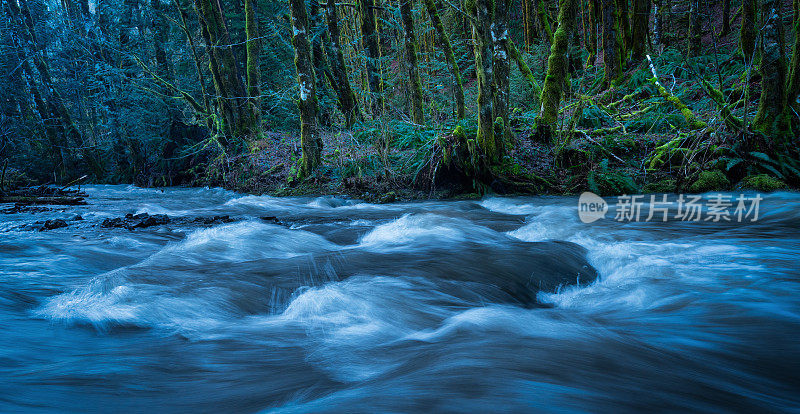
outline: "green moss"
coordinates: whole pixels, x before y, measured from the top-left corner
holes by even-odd
[[[675,179],[671,179],[667,178],[646,184],[643,188],[643,193],[674,193],[677,189],[677,182]]]
[[[723,172],[714,170],[716,171],[704,171],[700,172],[698,178],[689,188],[690,192],[699,193],[717,190],[725,190],[729,188],[731,184],[730,182]]]
[[[787,186],[783,181],[765,174],[760,174],[756,175],[750,175],[741,180],[738,187],[748,189],[752,189],[763,192],[770,192],[787,188]]]

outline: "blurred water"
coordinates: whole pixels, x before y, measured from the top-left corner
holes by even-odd
[[[585,225],[578,220],[576,197],[490,198],[478,201],[445,201],[376,205],[335,198],[281,198],[246,196],[218,189],[142,189],[130,186],[89,186],[91,205],[35,214],[0,214],[0,412],[410,412],[515,412],[746,411],[797,412],[800,408],[800,268],[800,194],[767,194],[757,223],[661,222],[621,223],[608,219]],[[99,227],[104,218],[144,212],[179,217],[229,215],[237,221],[205,228],[183,222],[132,231]],[[86,219],[49,232],[23,231],[21,226],[50,218],[69,219],[79,213]],[[258,219],[275,215],[281,224]]]

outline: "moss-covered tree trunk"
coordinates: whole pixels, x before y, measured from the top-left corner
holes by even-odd
[[[501,158],[501,150],[498,146],[494,135],[493,126],[493,61],[492,57],[493,45],[491,37],[491,31],[494,9],[492,0],[475,0],[475,18],[473,22],[473,37],[475,52],[475,58],[478,95],[478,122],[477,143],[488,164],[497,164]]]
[[[292,41],[295,57],[294,61],[297,73],[297,78],[299,89],[299,98],[297,102],[301,120],[301,149],[302,153],[301,168],[301,174],[308,177],[321,163],[322,141],[319,135],[317,121],[317,110],[316,83],[310,42],[308,36],[309,20],[304,0],[290,0],[290,6],[292,30]]]
[[[700,14],[701,12],[701,4],[700,0],[690,0],[688,38],[687,55],[689,58],[699,56],[702,52],[702,33],[701,22],[702,18]]]
[[[662,27],[663,23],[662,12],[663,14],[662,5],[662,0],[653,0],[654,15],[653,18],[653,29],[652,40],[654,47],[658,47],[662,42]]]
[[[547,42],[551,43],[553,39],[553,34],[547,10],[547,6],[544,0],[537,0],[537,14],[539,23],[547,37]]]
[[[587,0],[587,4],[586,19],[588,32],[587,34],[586,45],[585,45],[589,55],[587,59],[587,65],[594,65],[597,55],[599,32],[599,24],[602,20],[602,16],[599,3],[599,0]]]
[[[798,107],[797,99],[800,94],[800,0],[793,0],[793,25],[792,23],[794,42],[793,41],[791,61],[789,67],[789,79],[787,85],[787,104],[791,107]]]
[[[721,35],[726,35],[731,32],[730,21],[730,12],[731,0],[722,0],[722,28]]]
[[[248,99],[248,104],[251,106],[250,110],[254,117],[253,124],[257,128],[260,123],[260,97],[261,93],[260,86],[261,81],[260,72],[261,42],[255,8],[254,0],[244,0],[246,44],[246,75]]]
[[[631,22],[629,0],[617,0],[616,7],[618,11],[619,26],[623,42],[623,62],[625,61],[627,53],[631,48],[632,41]]]
[[[456,104],[456,115],[459,120],[465,118],[465,106],[464,93],[462,79],[458,64],[455,57],[449,37],[445,31],[436,5],[435,0],[425,0],[426,9],[436,33],[437,40],[442,48],[451,74],[453,78],[454,86],[454,97]]]
[[[509,101],[510,81],[509,34],[508,30],[509,8],[512,0],[494,0],[495,7],[494,20],[491,29],[491,36],[493,44],[493,107],[494,131],[496,144],[501,154],[505,152],[505,147],[510,137]]]
[[[413,122],[417,124],[424,124],[424,117],[421,80],[419,74],[417,58],[417,41],[414,26],[412,10],[412,0],[400,0],[400,5],[401,17],[404,29],[404,43],[406,54],[406,58],[405,65],[408,78],[408,84],[410,91],[410,111]]]
[[[509,52],[511,57],[515,62],[522,75],[524,76],[533,90],[534,94],[538,99],[541,95],[541,88],[531,70],[525,61],[523,56],[513,42],[511,38],[508,39]],[[533,103],[538,105],[538,102]]]
[[[601,4],[603,9],[602,13],[603,27],[603,61],[605,69],[605,78],[604,82],[608,85],[612,85],[620,79],[622,75],[623,65],[623,58],[622,35],[619,22],[620,21],[619,12],[617,5],[617,0],[602,0]]]
[[[383,107],[382,86],[382,82],[379,69],[380,54],[379,43],[379,37],[377,32],[375,16],[375,0],[358,0],[361,22],[361,31],[366,59],[366,67],[368,84],[371,96],[371,107],[373,116],[376,117],[380,115]]]
[[[338,98],[338,102],[345,118],[346,127],[349,128],[358,120],[360,113],[358,102],[351,86],[347,72],[344,59],[339,26],[339,17],[336,6],[335,0],[327,0],[326,5],[326,12],[330,42],[330,64],[335,87]]]
[[[238,147],[253,134],[258,132],[257,121],[258,117],[249,102],[247,90],[240,74],[232,48],[231,43],[220,2],[213,0],[195,0],[196,7],[203,37],[208,47],[209,65],[217,94],[216,102],[218,110],[221,116],[220,143],[225,147],[234,149]]]
[[[321,123],[329,125],[334,112],[334,106],[324,104],[325,101],[336,100],[338,106],[340,110],[342,106],[338,104],[338,85],[336,85],[327,60],[325,49],[329,47],[330,42],[326,28],[325,23],[323,23],[324,16],[321,7],[320,0],[309,0],[309,16],[310,32],[316,35],[311,35],[312,55],[317,83],[316,88],[318,100],[322,100],[323,104],[319,105],[319,112],[318,116]]]
[[[554,35],[554,40],[551,46],[551,50],[548,60],[547,72],[541,96],[541,108],[537,118],[537,134],[543,139],[548,141],[552,140],[553,130],[557,120],[558,111],[566,80],[567,66],[567,58],[566,54],[568,49],[570,34],[574,29],[576,17],[576,0],[562,0],[560,5],[557,30]]]
[[[742,9],[742,15],[740,31],[740,49],[746,61],[752,63],[754,56],[756,42],[757,26],[756,20],[757,8],[757,0],[743,0]]]
[[[761,84],[762,88],[757,113],[753,120],[752,126],[754,130],[769,135],[779,135],[786,132],[786,78],[786,60],[784,54],[783,30],[781,19],[781,0],[764,0],[762,4],[762,12],[763,24],[761,48],[761,64],[759,69],[762,79]]]
[[[646,48],[650,17],[651,5],[651,0],[633,0],[632,31],[632,41],[631,50],[632,60],[637,63],[644,58]]]

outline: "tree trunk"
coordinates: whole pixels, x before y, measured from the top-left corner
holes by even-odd
[[[730,0],[722,0],[722,29],[721,34],[722,36],[726,35],[731,32],[730,21],[730,7],[731,3]]]
[[[417,57],[417,41],[414,28],[412,9],[412,0],[400,0],[400,12],[405,34],[404,39],[405,50],[407,55],[405,64],[409,85],[411,101],[411,114],[413,122],[421,125],[425,123],[423,109],[421,80],[419,75]]]
[[[224,134],[219,136],[220,142],[224,147],[237,147],[252,134],[258,132],[257,123],[257,116],[249,102],[247,91],[240,75],[236,60],[234,56],[221,5],[218,0],[195,0],[199,21],[205,41],[208,47],[209,65],[212,74],[217,95],[217,105],[221,118],[221,126],[218,130]]]
[[[741,25],[740,32],[740,47],[746,62],[751,63],[753,62],[755,49],[757,29],[756,20],[757,3],[756,0],[743,0]]]
[[[337,105],[338,103],[338,85],[336,85],[327,61],[325,51],[328,47],[330,42],[327,30],[324,29],[323,16],[320,6],[320,0],[309,0],[309,21],[311,33],[314,33],[311,40],[313,61],[317,84],[316,90],[317,90],[318,99],[323,99],[324,103],[330,95],[330,92],[335,92],[337,97]],[[322,124],[329,125],[334,108],[329,105],[322,104],[319,108],[319,112],[318,116]]]
[[[797,100],[800,93],[800,0],[794,0],[793,3],[793,26],[792,24],[794,38],[791,61],[789,68],[789,77],[787,89],[787,104],[791,107],[796,107],[798,104]]]
[[[599,0],[587,0],[588,5],[587,16],[588,35],[586,41],[586,47],[589,55],[587,59],[587,66],[589,65],[593,66],[595,63],[597,51],[599,33],[598,26],[602,19],[602,15],[600,11]]]
[[[339,27],[339,20],[335,0],[327,0],[326,5],[326,15],[327,19],[330,43],[330,64],[339,102],[340,108],[345,118],[345,123],[347,128],[351,127],[359,117],[360,113],[357,100],[350,83],[347,73],[341,43],[341,37]]]
[[[501,158],[501,150],[498,146],[493,131],[493,64],[492,53],[493,43],[490,37],[494,11],[492,0],[475,0],[475,18],[473,22],[473,34],[478,94],[478,122],[477,143],[484,156],[487,163],[492,164],[498,163]]]
[[[662,14],[663,12],[662,7],[662,0],[653,0],[654,11],[653,21],[654,19],[653,30],[653,44],[656,48],[661,45],[662,39],[662,21],[663,23]]]
[[[602,14],[603,24],[603,60],[605,68],[605,78],[604,82],[610,87],[622,77],[622,36],[619,25],[619,11],[616,6],[617,0],[602,0],[602,4],[603,10]]]
[[[534,0],[521,0],[523,7],[523,27],[524,31],[523,36],[524,38],[525,50],[529,50],[534,43],[537,37],[535,22],[535,5]]]
[[[383,105],[382,90],[382,83],[379,70],[379,61],[380,57],[379,40],[376,25],[374,9],[375,9],[375,0],[358,0],[361,18],[361,31],[366,57],[366,65],[368,84],[371,95],[371,104],[373,117],[379,116],[382,112]]]
[[[556,31],[548,60],[548,67],[541,98],[541,108],[536,122],[538,135],[546,141],[550,141],[553,135],[552,131],[557,119],[559,106],[566,80],[567,66],[567,51],[569,44],[570,33],[574,30],[576,11],[576,0],[562,0],[560,7],[558,19],[558,27]]]
[[[309,22],[305,4],[303,0],[290,0],[292,31],[292,43],[295,54],[295,64],[300,96],[297,104],[300,112],[301,124],[301,148],[302,152],[301,169],[301,175],[305,177],[311,174],[321,163],[322,142],[319,136],[317,121],[317,111],[316,84],[310,43],[308,37]]]
[[[553,34],[548,15],[547,11],[547,7],[544,0],[537,0],[537,9],[539,21],[547,37],[548,42],[552,44],[553,38]]]
[[[457,120],[465,118],[465,108],[464,93],[461,74],[453,50],[450,40],[445,31],[434,0],[424,0],[428,14],[436,32],[437,38],[444,52],[447,63],[454,81],[454,96],[456,103]]]
[[[632,55],[632,59],[636,64],[644,58],[649,27],[651,0],[633,0],[632,38],[632,45],[631,49]]]
[[[687,58],[695,57],[701,54],[702,50],[702,39],[701,16],[700,17],[701,9],[701,0],[690,0],[688,41],[687,54]]]
[[[509,103],[510,83],[509,35],[508,28],[509,8],[512,0],[494,0],[495,6],[494,21],[491,27],[491,36],[493,43],[493,85],[494,89],[493,100],[494,138],[501,155],[505,152],[505,144],[509,141],[510,135]]]
[[[250,110],[254,116],[253,124],[257,129],[260,122],[260,99],[261,91],[260,86],[261,80],[260,73],[261,41],[259,33],[258,21],[256,17],[254,0],[245,0],[244,8],[245,16],[246,52],[246,73],[248,104],[251,106]]]
[[[623,41],[623,53],[622,60],[625,62],[627,51],[630,51],[632,42],[630,11],[628,0],[617,0],[616,6],[618,13],[619,25],[621,32],[620,31]]]
[[[761,83],[762,87],[757,113],[752,122],[753,129],[769,136],[782,134],[786,132],[786,64],[784,54],[783,34],[781,16],[781,4],[779,0],[764,0],[762,4],[762,14],[764,21],[762,25],[761,60],[760,71],[762,79]]]

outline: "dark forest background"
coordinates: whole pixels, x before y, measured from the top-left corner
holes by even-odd
[[[86,181],[146,185],[220,185],[247,191],[278,193],[349,191],[370,196],[411,189],[427,194],[448,187],[448,192],[571,193],[588,189],[604,194],[644,191],[700,191],[751,188],[765,191],[797,186],[800,175],[798,157],[800,74],[800,1],[766,0],[356,0],[60,0],[3,0],[0,23],[0,149],[1,187],[39,183],[66,184],[87,175]]]

